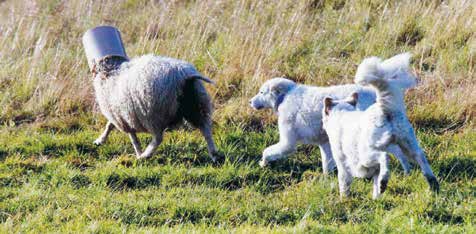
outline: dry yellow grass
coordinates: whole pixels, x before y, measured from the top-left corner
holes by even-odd
[[[475,231],[476,135],[474,120],[476,105],[476,0],[402,0],[281,0],[267,1],[245,0],[178,0],[174,1],[118,0],[0,0],[0,163],[0,233],[23,232],[46,233],[50,232],[107,233],[135,232],[196,233],[334,233],[466,233]],[[414,54],[413,68],[420,78],[420,85],[406,96],[409,115],[421,144],[441,185],[440,194],[430,193],[423,177],[417,169],[409,176],[404,176],[396,160],[392,161],[392,178],[382,200],[370,200],[371,182],[356,180],[350,199],[338,200],[337,176],[322,177],[318,148],[300,145],[295,155],[267,169],[259,168],[258,162],[265,147],[279,140],[273,117],[270,113],[252,111],[248,106],[248,100],[265,80],[275,76],[285,76],[302,83],[325,86],[352,82],[356,67],[364,57],[373,55],[387,57],[407,50]],[[222,165],[211,165],[204,143],[198,132],[180,130],[168,132],[155,157],[139,162],[128,153],[134,152],[126,134],[113,132],[108,143],[98,148],[91,143],[98,135],[104,119],[96,111],[91,79],[80,38],[87,29],[102,24],[114,25],[121,30],[128,54],[132,57],[150,53],[180,58],[194,63],[200,71],[218,82],[216,86],[207,86],[216,106],[214,137],[226,160]],[[143,143],[151,138],[140,135]]]
[[[194,63],[200,71],[217,81],[217,86],[209,87],[217,108],[216,120],[250,121],[258,115],[247,107],[247,101],[257,90],[263,81],[275,76],[285,76],[303,83],[318,85],[331,85],[351,82],[357,64],[366,56],[375,55],[385,57],[404,51],[410,51],[415,55],[413,67],[421,79],[420,87],[408,94],[411,118],[429,124],[470,123],[475,114],[476,102],[476,1],[365,1],[361,0],[341,1],[316,0],[254,1],[247,0],[235,1],[154,1],[136,0],[114,1],[17,1],[7,0],[0,3],[0,120],[9,123],[29,122],[54,116],[59,117],[94,109],[93,91],[81,42],[81,35],[89,28],[104,24],[117,26],[122,32],[127,52],[131,57],[151,53],[180,58]]]

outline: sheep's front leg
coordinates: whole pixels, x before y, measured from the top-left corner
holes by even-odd
[[[138,156],[138,159],[141,159],[148,158],[153,155],[153,154],[157,148],[161,143],[163,138],[163,133],[161,132],[155,135],[154,135],[151,141],[143,153]]]
[[[113,126],[112,122],[108,122],[106,125],[104,132],[93,142],[96,145],[102,145],[106,141],[108,136],[113,129],[114,129],[114,124]]]
[[[135,151],[137,159],[138,158],[140,158],[140,157],[142,153],[142,152],[141,148],[140,143],[135,133],[133,132],[128,134],[130,135],[129,136]]]
[[[328,142],[319,145],[321,156],[323,171],[324,174],[326,175],[330,172],[334,170],[336,166],[332,154],[330,143],[327,141]]]

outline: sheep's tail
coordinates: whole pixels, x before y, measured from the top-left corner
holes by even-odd
[[[212,80],[207,77],[200,75],[196,75],[188,77],[190,79],[198,79],[211,84],[215,85],[216,83]]]
[[[411,55],[410,53],[402,53],[384,61],[376,57],[365,58],[359,66],[355,78],[355,83],[362,85],[369,85],[373,87],[377,90],[377,103],[380,103],[384,109],[391,110],[405,108],[403,98],[405,90],[414,87],[416,84],[416,78],[408,71]]]

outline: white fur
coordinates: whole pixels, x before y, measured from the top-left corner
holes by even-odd
[[[105,142],[110,131],[115,127],[124,132],[128,133],[138,158],[146,158],[151,156],[162,140],[163,132],[178,120],[181,120],[179,113],[180,107],[179,96],[184,95],[183,89],[187,80],[195,79],[193,86],[193,92],[200,106],[201,114],[200,121],[196,124],[206,139],[210,156],[217,152],[211,134],[211,115],[212,109],[210,99],[200,80],[211,81],[204,77],[190,64],[184,61],[171,58],[148,55],[135,58],[128,62],[122,63],[120,68],[109,76],[99,73],[94,76],[94,86],[96,99],[101,111],[109,121],[103,134],[94,143],[99,145]],[[149,132],[154,137],[143,153],[136,135],[137,132]]]
[[[388,166],[388,153],[402,150],[405,156],[417,162],[421,168],[432,189],[438,190],[438,183],[427,161],[424,153],[418,143],[412,127],[407,118],[403,96],[406,89],[415,85],[415,78],[408,70],[410,54],[401,54],[384,61],[374,57],[365,59],[358,68],[355,79],[356,83],[373,87],[377,92],[377,102],[362,112],[352,104],[362,97],[354,95],[349,99],[344,100],[340,98],[336,101],[331,98],[324,99],[323,120],[323,125],[328,135],[334,157],[337,165],[340,191],[342,196],[348,196],[352,177],[362,177],[373,178],[374,184],[373,197],[377,198],[386,188],[390,174]]]
[[[299,143],[319,145],[321,154],[324,174],[330,172],[335,166],[327,136],[322,127],[322,116],[321,111],[323,107],[322,101],[326,96],[330,96],[340,99],[346,97],[354,92],[358,92],[362,96],[357,106],[359,108],[365,109],[375,102],[375,94],[373,90],[357,85],[345,85],[326,87],[315,87],[304,85],[300,85],[290,80],[283,78],[274,78],[265,82],[260,89],[259,93],[250,100],[250,105],[256,109],[269,108],[273,109],[278,116],[278,122],[280,139],[278,143],[267,148],[263,151],[262,159],[259,164],[264,167],[270,162],[286,157],[295,151],[296,145]],[[281,105],[277,106],[277,101],[281,95],[282,99]]]

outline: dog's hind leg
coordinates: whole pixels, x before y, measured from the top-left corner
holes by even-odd
[[[409,175],[411,168],[410,164],[409,164],[407,156],[403,153],[399,146],[394,144],[390,144],[387,148],[387,151],[395,156],[399,161],[403,168],[404,172],[405,175]]]
[[[323,171],[323,172],[326,176],[327,174],[335,169],[336,165],[332,155],[331,146],[330,148],[330,144],[327,140],[327,142],[320,144],[319,145],[321,156]]]
[[[337,163],[337,167],[339,187],[340,197],[348,197],[350,194],[350,186],[353,180],[353,178],[349,171],[342,165],[339,165],[339,163]]]
[[[110,133],[115,127],[112,122],[108,121],[108,123],[107,123],[104,131],[93,143],[96,145],[102,145],[106,141],[108,136]]]
[[[146,148],[143,153],[138,156],[138,159],[148,158],[153,155],[153,154],[157,148],[161,143],[163,138],[163,131],[159,131],[159,132],[154,134],[152,139],[151,141]]]
[[[378,172],[379,173],[374,176],[374,182],[373,199],[376,199],[386,190],[390,176],[389,165],[389,155],[382,151],[379,157],[379,168]]]
[[[420,147],[413,131],[413,129],[411,129],[410,133],[402,139],[398,139],[398,144],[405,154],[413,158],[417,162],[421,169],[430,187],[434,191],[439,191],[439,184],[436,177],[435,177],[423,151]]]
[[[130,132],[129,135],[129,137],[131,141],[135,151],[137,159],[138,158],[139,158],[142,152],[139,140],[138,139],[135,132]]]

